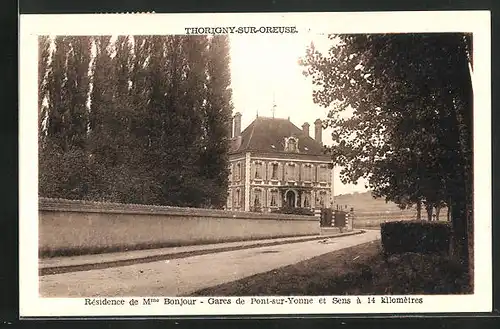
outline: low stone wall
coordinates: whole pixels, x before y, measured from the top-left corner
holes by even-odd
[[[319,220],[312,216],[252,213],[204,209],[106,203],[39,198],[39,250],[41,256],[70,255],[138,249],[246,240],[311,235],[320,234]]]

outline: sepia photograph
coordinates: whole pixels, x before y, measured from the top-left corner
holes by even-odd
[[[308,23],[290,24],[292,17],[285,22],[268,19],[257,25],[255,19],[232,25],[221,23],[207,25],[188,20],[173,32],[146,33],[129,29],[61,33],[47,28],[30,35],[35,54],[30,54],[30,90],[37,93],[30,96],[30,128],[36,123],[36,131],[30,133],[29,142],[37,140],[29,165],[28,196],[36,198],[25,224],[32,246],[25,254],[36,255],[35,265],[26,259],[27,272],[35,275],[27,284],[30,295],[39,300],[77,301],[84,313],[100,307],[113,307],[112,315],[121,314],[120,305],[147,307],[156,304],[195,314],[210,314],[204,307],[218,307],[217,313],[292,313],[312,312],[319,307],[322,313],[374,312],[360,307],[374,305],[389,313],[393,307],[432,311],[433,298],[474,298],[491,283],[491,257],[478,250],[478,241],[488,248],[491,219],[491,200],[476,198],[491,191],[480,171],[488,168],[489,144],[477,144],[478,135],[488,133],[478,112],[490,108],[478,108],[477,35],[469,29],[433,31],[365,29],[365,33],[332,28],[305,31]],[[478,219],[478,204],[483,211]],[[21,245],[24,230],[21,222]]]

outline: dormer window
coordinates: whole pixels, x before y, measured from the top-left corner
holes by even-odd
[[[285,139],[285,151],[290,152],[298,152],[298,141],[297,139],[293,137],[290,137]]]

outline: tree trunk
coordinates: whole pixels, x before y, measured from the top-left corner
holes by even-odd
[[[469,265],[468,238],[469,238],[467,221],[468,218],[465,204],[465,200],[456,200],[453,204],[451,214],[453,234],[452,239],[452,255],[458,259],[462,265],[463,264],[465,268]]]
[[[419,199],[417,202],[417,220],[421,220],[421,202]]]
[[[473,247],[473,216],[472,212],[473,202],[473,131],[473,89],[471,73],[469,65],[469,57],[471,49],[466,47],[471,45],[463,44],[458,47],[458,61],[457,70],[453,71],[456,81],[458,81],[457,92],[460,102],[457,103],[456,115],[460,137],[459,142],[460,149],[463,156],[463,193],[454,208],[458,206],[461,209],[452,212],[453,228],[459,230],[456,239],[462,239],[457,250],[462,263],[468,267],[470,281],[471,287],[473,284],[474,271],[473,263],[474,252]],[[454,216],[455,212],[459,217]]]
[[[432,215],[433,209],[432,204],[427,204],[426,202],[425,207],[427,214],[427,219],[428,221],[432,221]]]
[[[442,207],[440,206],[436,206],[435,209],[436,217],[436,221],[439,221],[439,217],[440,213]]]

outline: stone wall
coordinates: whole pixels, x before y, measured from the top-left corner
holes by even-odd
[[[186,245],[244,240],[311,235],[320,234],[319,221],[317,217],[307,216],[227,211],[204,209],[92,202],[39,198],[39,248],[42,256],[78,254],[135,249]]]

